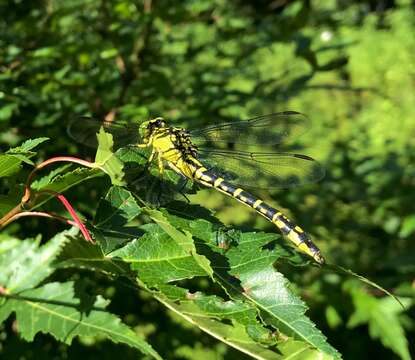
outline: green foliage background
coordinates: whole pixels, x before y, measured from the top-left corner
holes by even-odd
[[[298,142],[301,151],[320,160],[328,170],[325,179],[319,184],[263,195],[309,231],[329,261],[353,270],[377,282],[398,296],[409,300],[404,311],[390,299],[338,274],[316,268],[287,266],[281,271],[297,286],[296,290],[310,308],[307,314],[344,358],[410,359],[414,352],[414,330],[413,309],[415,262],[414,162],[415,157],[415,4],[408,0],[384,1],[232,1],[219,0],[157,1],[54,0],[30,2],[15,0],[0,3],[0,140],[4,150],[19,144],[27,138],[48,137],[54,141],[40,145],[36,162],[58,155],[92,156],[86,150],[71,142],[65,132],[69,119],[88,114],[101,119],[115,113],[117,118],[141,121],[150,117],[161,116],[186,127],[195,128],[216,122],[291,109],[305,113],[314,125]],[[111,301],[110,308],[127,324],[143,335],[162,356],[180,359],[238,359],[244,356],[181,320],[143,292],[137,292],[101,275],[63,270],[59,276],[85,277],[88,286]],[[16,336],[11,319],[2,325],[0,336],[0,356],[7,358],[74,358],[78,356],[94,359],[112,358],[122,353],[124,358],[137,358],[135,349],[94,338],[79,337],[69,347],[47,335],[37,335],[33,343],[27,343]],[[232,200],[204,189],[190,199],[214,211],[223,223],[244,229],[275,230],[272,226]],[[85,216],[92,218],[99,200],[108,190],[109,181],[99,177],[70,190],[67,195]],[[15,222],[2,231],[3,237],[33,238],[41,234],[45,242],[64,227],[47,220],[30,218]],[[8,178],[2,182],[4,189],[13,185]]]

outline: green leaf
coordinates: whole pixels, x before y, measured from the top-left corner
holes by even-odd
[[[102,126],[97,136],[98,142],[98,146],[95,159],[95,163],[106,173],[110,176],[112,184],[120,186],[125,185],[123,179],[124,175],[123,170],[123,165],[121,161],[116,157],[112,151],[114,143],[112,134],[108,133],[107,134],[104,130]]]
[[[97,169],[83,168],[78,168],[73,170],[62,175],[59,174],[55,176],[48,182],[38,182],[33,184],[33,189],[38,191],[45,190],[51,190],[55,192],[62,193],[70,188],[79,184],[85,181],[102,175],[100,173]]]
[[[67,236],[73,235],[77,229],[73,229],[59,233],[44,245],[39,248],[39,240],[36,241],[28,239],[17,244],[12,240],[16,246],[7,248],[7,251],[0,252],[0,268],[3,269],[0,273],[0,285],[5,288],[10,293],[16,293],[23,290],[35,287],[54,271],[53,262],[61,250],[62,247],[67,240]]]
[[[4,195],[0,195],[0,216],[3,216],[19,204],[20,200],[22,197],[24,193],[25,189],[23,184],[17,184],[19,185],[15,185],[9,189],[8,193]]]
[[[252,334],[248,334],[247,330],[246,321],[251,322],[251,325],[258,329],[259,325],[255,315],[255,311],[249,310],[246,304],[240,303],[235,303],[231,301],[225,302],[218,301],[217,297],[205,296],[199,293],[195,294],[191,294],[184,292],[181,293],[169,286],[169,288],[163,287],[163,292],[170,295],[177,294],[172,298],[167,298],[163,295],[154,294],[154,296],[171,310],[205,332],[240,351],[249,355],[253,358],[262,360],[303,359],[332,359],[331,356],[324,354],[313,348],[307,343],[287,338],[279,338],[273,339],[273,346],[265,346],[253,340]],[[230,325],[216,319],[234,319]],[[262,328],[262,334],[267,334],[271,340],[272,334]]]
[[[415,230],[415,215],[411,215],[407,217],[406,217],[403,222],[399,233],[401,237],[406,237],[412,234]]]
[[[143,353],[157,359],[162,359],[145,340],[120,321],[118,317],[106,311],[107,302],[100,295],[94,300],[82,293],[82,289],[77,289],[73,282],[65,283],[50,283],[36,289],[22,291],[17,295],[8,295],[5,302],[0,307],[0,321],[4,321],[11,313],[15,312],[20,334],[26,341],[32,341],[38,332],[48,333],[66,344],[70,344],[75,336],[94,336],[105,337],[116,343],[123,343],[138,349]]]
[[[304,314],[307,309],[305,305],[289,288],[288,282],[281,273],[277,272],[273,266],[274,262],[285,253],[285,249],[277,246],[272,250],[262,248],[280,236],[276,234],[246,233],[240,235],[237,241],[238,246],[232,247],[225,253],[228,269],[224,268],[223,263],[217,259],[212,264],[216,279],[234,300],[242,299],[246,301],[260,313],[262,318],[265,323],[274,327],[286,335],[309,344],[330,356],[339,357],[337,351],[328,344],[324,336]],[[213,234],[203,234],[202,228],[207,229],[208,227],[202,225],[203,221],[195,221],[183,220],[177,224],[188,229],[197,238],[205,237],[205,241],[217,237]],[[171,214],[167,218],[172,219]]]
[[[58,51],[57,48],[53,47],[42,47],[44,48],[39,48],[33,51],[31,55],[35,58],[49,58],[55,56],[57,56]]]
[[[137,204],[132,194],[127,190],[121,187],[112,186],[102,201],[99,204],[94,221],[96,227],[103,228],[116,227],[120,227],[128,223],[141,213],[141,209]]]
[[[27,140],[21,145],[17,147],[12,148],[7,151],[6,154],[15,156],[18,159],[22,162],[24,162],[30,165],[34,165],[30,158],[31,157],[35,155],[35,153],[31,151],[32,149],[36,147],[40,144],[50,139],[46,137],[42,137],[42,138],[31,139]]]
[[[204,256],[197,253],[196,249],[191,233],[185,230],[182,232],[178,230],[173,226],[169,222],[165,216],[159,211],[155,210],[149,210],[148,208],[147,212],[154,221],[175,241],[178,245],[182,247],[185,252],[191,254],[194,258],[200,267],[204,269],[209,276],[213,277],[213,270],[210,265],[209,260]]]
[[[165,283],[200,276],[209,276],[221,285],[232,298],[232,302],[225,302],[218,298],[207,297],[197,294],[189,297],[197,306],[205,318],[217,317],[230,320],[244,326],[247,334],[255,341],[266,342],[267,332],[263,325],[268,325],[300,342],[308,349],[315,348],[320,353],[328,357],[338,358],[339,354],[326,341],[324,336],[304,314],[306,307],[289,289],[287,280],[272,267],[273,263],[284,252],[266,250],[262,248],[276,238],[276,234],[262,234],[254,233],[242,234],[238,240],[238,246],[230,249],[220,256],[208,251],[198,241],[198,248],[195,247],[193,238],[206,241],[214,251],[222,251],[217,244],[213,246],[217,228],[204,226],[205,220],[191,220],[169,215],[167,211],[145,210],[159,226],[149,224],[141,227],[146,231],[145,235],[109,255],[113,257],[118,257],[131,264],[132,270],[136,271],[140,281],[144,282],[147,286],[155,287],[164,292],[169,289]],[[198,249],[200,260],[192,255]],[[257,321],[257,316],[261,317],[261,322]]]
[[[304,314],[307,309],[305,305],[289,288],[289,284],[282,274],[276,271],[273,266],[274,262],[285,253],[284,248],[276,247],[273,251],[262,248],[271,243],[279,235],[275,234],[251,233],[242,233],[237,241],[238,246],[232,247],[225,253],[226,262],[220,261],[218,257],[211,259],[211,263],[216,279],[233,299],[246,301],[258,312],[265,323],[272,326],[279,331],[295,339],[309,344],[324,353],[335,358],[340,356],[337,351],[326,342],[326,338]],[[216,237],[212,234],[204,234],[199,226],[204,222],[200,220],[196,221],[185,220],[165,214],[169,220],[179,228],[183,227],[199,238],[205,237],[205,241]],[[227,263],[228,269],[223,265]],[[215,230],[210,226],[210,231]],[[209,227],[204,226],[205,231]]]
[[[47,137],[39,137],[41,138],[31,139],[27,140],[23,142],[20,146],[12,148],[8,151],[17,153],[20,152],[24,153],[29,151],[33,149],[42,143],[50,139]]]
[[[328,325],[333,329],[338,328],[342,323],[343,322],[342,319],[337,311],[333,306],[329,305],[326,309],[326,317]]]
[[[348,290],[352,297],[355,310],[348,321],[347,325],[350,329],[363,324],[368,324],[369,328],[369,332],[372,338],[379,339],[385,347],[389,348],[404,360],[410,360],[411,358],[409,351],[407,338],[406,340],[404,329],[399,316],[404,310],[400,304],[393,298],[389,297],[378,299],[369,295],[364,289],[353,282],[349,281],[343,287]],[[408,299],[402,299],[405,305],[409,306],[412,302]]]
[[[192,278],[198,276],[204,276],[208,275],[205,269],[198,263],[193,254],[187,251],[156,224],[149,224],[142,228],[148,232],[138,239],[133,240],[122,248],[109,254],[112,258],[121,258],[122,260],[131,264],[131,268],[139,274],[141,280],[150,286],[165,283],[176,280]]]
[[[100,53],[100,57],[103,59],[106,59],[114,57],[118,55],[118,50],[116,48],[113,48],[104,50]]]
[[[71,237],[69,241],[65,244],[60,254],[54,264],[55,267],[64,268],[77,268],[88,269],[92,271],[98,271],[109,275],[122,276],[128,276],[130,273],[130,268],[128,264],[119,259],[106,256],[100,247],[101,246],[94,245],[86,241],[83,237],[79,235],[75,237]]]
[[[0,154],[0,178],[3,177],[7,177],[12,175],[16,173],[20,170],[21,166],[22,160],[17,157],[12,155],[8,155]]]
[[[93,231],[96,238],[101,246],[104,253],[107,253],[119,247],[126,242],[134,239],[142,235],[144,232],[136,227],[127,226],[127,224],[141,213],[141,209],[130,192],[120,187],[113,187],[109,190],[104,199],[100,201],[94,220],[94,227]]]
[[[65,175],[72,166],[72,164],[66,164],[52,170],[47,174],[44,176],[37,178],[31,184],[31,188],[37,190],[44,188],[48,185],[56,178],[60,175]]]
[[[0,233],[0,256],[5,253],[11,251],[15,248],[21,244],[21,240],[12,236],[8,234],[2,233]]]
[[[48,139],[49,138],[36,138],[38,139],[27,140],[21,145],[17,147],[9,149],[5,154],[0,154],[0,177],[7,177],[12,175],[16,173],[20,170],[22,161],[33,166],[33,162],[29,159],[35,155],[35,153],[31,151],[32,149]]]
[[[51,173],[52,175],[42,179],[32,184],[32,189],[39,191],[47,190],[58,193],[62,193],[71,188],[83,182],[96,177],[102,176],[102,172],[98,169],[82,168],[77,168],[61,175],[59,171]],[[52,195],[47,195],[37,200],[38,201],[32,206],[31,210],[35,209],[39,207],[45,203],[54,196]]]
[[[259,310],[262,318],[266,324],[274,326],[278,330],[291,337],[309,344],[324,353],[337,359],[341,355],[326,342],[326,338],[304,314],[307,309],[305,305],[289,288],[289,284],[282,274],[276,271],[273,266],[277,255],[272,251],[261,248],[276,237],[272,234],[249,233],[242,235],[238,247],[232,248],[227,252],[230,268],[230,273],[239,280],[243,297]],[[233,292],[238,289],[233,285],[227,282],[226,287]]]

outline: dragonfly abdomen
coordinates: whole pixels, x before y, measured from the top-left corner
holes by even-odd
[[[247,191],[233,185],[222,178],[210,172],[204,167],[195,168],[193,175],[193,179],[206,186],[212,187],[225,194],[233,197],[242,203],[252,208],[272,223],[292,242],[301,250],[316,260],[320,264],[324,263],[324,260],[319,249],[310,239],[307,233],[305,232],[297,225],[276,209]]]

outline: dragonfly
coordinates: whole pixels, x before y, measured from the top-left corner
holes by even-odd
[[[294,111],[286,111],[264,115],[246,120],[232,121],[211,125],[201,129],[190,130],[180,127],[171,126],[165,118],[159,117],[140,123],[109,121],[102,121],[91,118],[84,118],[72,121],[68,127],[68,135],[84,145],[95,147],[97,145],[96,134],[101,127],[113,135],[117,145],[121,147],[150,148],[148,163],[157,162],[160,175],[162,178],[166,166],[186,179],[216,190],[255,210],[259,214],[276,226],[286,238],[294,244],[299,250],[313,258],[318,264],[324,264],[325,260],[319,249],[303,229],[277,209],[247,190],[248,188],[261,189],[287,188],[320,180],[324,175],[324,168],[314,159],[306,155],[273,151],[263,151],[261,150],[279,144],[288,137],[297,138],[311,126],[309,120],[304,114]],[[259,148],[260,152],[252,150]],[[243,149],[236,149],[237,145]]]

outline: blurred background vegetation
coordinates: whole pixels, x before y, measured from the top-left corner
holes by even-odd
[[[89,154],[68,139],[65,128],[68,120],[80,115],[91,115],[98,118],[120,118],[140,121],[160,115],[191,129],[216,122],[286,110],[296,110],[308,115],[314,126],[296,142],[303,153],[313,156],[324,164],[328,174],[321,183],[271,194],[261,194],[307,229],[329,261],[369,277],[399,296],[410,299],[405,311],[396,303],[354,281],[320,269],[287,268],[282,272],[296,284],[298,292],[311,308],[308,314],[345,358],[409,359],[414,354],[415,232],[415,2],[408,0],[353,1],[335,0],[311,1],[257,0],[187,0],[183,1],[155,0],[45,0],[41,1],[3,0],[0,5],[0,142],[4,150],[28,138],[47,136],[53,140],[42,147],[40,161],[54,155],[77,154],[85,157]],[[179,359],[240,359],[244,356],[178,319],[153,300],[100,276],[85,272],[84,277],[111,301],[111,311],[120,315],[125,322],[144,334],[162,356]],[[37,336],[34,343],[19,341],[11,322],[0,328],[0,357],[9,359],[76,358],[104,359],[122,355],[126,359],[139,357],[134,350],[105,341],[78,339],[70,347],[57,343],[49,336]],[[232,200],[204,189],[191,199],[213,210],[223,222],[240,228],[274,230],[273,226]],[[85,215],[94,213],[96,200],[104,194],[107,185],[102,178],[73,189],[68,195]],[[59,229],[60,224],[31,219],[17,222],[5,230],[23,238],[41,233],[46,240]]]

